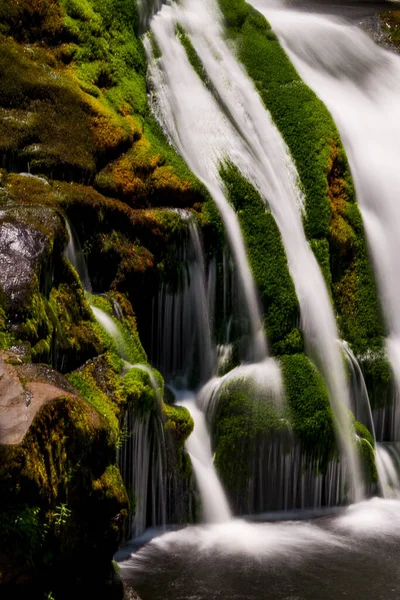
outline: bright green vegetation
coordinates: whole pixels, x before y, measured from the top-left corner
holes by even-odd
[[[273,440],[273,436],[287,428],[287,422],[282,412],[277,410],[263,393],[246,380],[239,379],[226,385],[220,394],[216,413],[212,425],[212,434],[215,444],[215,457],[214,462],[225,488],[230,496],[236,496],[245,493],[252,471],[253,456],[257,456],[258,450],[263,439]]]
[[[307,357],[303,355],[281,357],[281,362],[285,388],[290,415],[290,420],[295,434],[301,443],[303,449],[310,455],[316,453],[323,471],[335,453],[336,446],[334,426],[334,419],[327,391],[319,372]]]
[[[306,211],[304,222],[306,234],[319,261],[327,283],[332,285],[331,290],[342,335],[360,355],[368,348],[381,348],[384,331],[374,279],[368,258],[361,218],[355,200],[354,190],[346,157],[337,130],[329,113],[323,104],[302,81],[283,50],[265,18],[242,0],[218,0],[227,25],[227,34],[234,42],[239,60],[243,63],[288,146],[297,168],[306,202]]]
[[[251,472],[253,461],[263,440],[289,440],[291,428],[302,449],[318,466],[321,472],[325,472],[327,466],[336,454],[336,446],[333,416],[324,382],[315,367],[304,354],[281,357],[282,370],[286,392],[287,406],[279,408],[273,405],[267,395],[246,379],[241,379],[228,383],[222,390],[213,426],[213,436],[215,440],[215,463],[224,483],[231,492],[245,491]],[[292,438],[286,447],[289,452],[293,444]]]
[[[260,292],[267,335],[274,354],[291,354],[303,351],[302,335],[297,326],[299,319],[299,307],[293,283],[289,272],[286,258],[280,235],[273,216],[270,211],[266,209],[260,196],[254,188],[240,173],[236,167],[230,164],[221,168],[221,175],[225,183],[230,201],[236,209],[247,248],[248,255],[254,279]]]
[[[118,340],[112,340],[108,334],[103,329],[103,335],[105,335],[109,344],[113,347],[114,353],[131,364],[142,363],[146,363],[147,359],[146,354],[140,341],[136,325],[136,321],[128,302],[125,300],[124,306],[128,313],[124,315],[124,319],[120,321],[114,316],[112,303],[108,297],[102,296],[89,296],[91,304],[106,313],[112,320],[119,334]],[[116,297],[121,299],[121,295],[114,294]],[[110,298],[114,298],[111,293]]]
[[[173,432],[178,444],[182,447],[185,441],[193,431],[194,423],[187,408],[165,404],[164,407],[164,412],[167,418],[165,429]]]
[[[149,110],[146,93],[146,56],[137,34],[138,17],[136,3],[128,0],[64,0],[32,3],[27,0],[17,3],[10,0],[1,10],[4,17],[0,35],[0,108],[0,152],[5,153],[8,170],[26,170],[28,160],[32,172],[46,173],[52,178],[92,183],[107,194],[122,197],[131,204],[148,205],[149,201],[161,204],[167,200],[179,206],[202,202],[203,190],[188,168],[166,141],[165,137]],[[44,44],[35,43],[44,37]]]

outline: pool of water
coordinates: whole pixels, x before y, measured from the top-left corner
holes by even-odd
[[[400,502],[375,498],[332,515],[299,521],[252,523],[241,520],[210,526],[203,525],[167,532],[146,542],[138,549],[128,548],[120,556],[121,577],[139,593],[143,600],[258,600],[264,598],[271,600],[335,600],[343,598],[350,600],[398,600],[400,596]]]

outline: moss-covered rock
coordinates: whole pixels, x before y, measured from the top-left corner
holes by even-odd
[[[3,362],[2,387],[6,386],[14,408],[16,426],[7,434],[3,426],[10,424],[10,411],[1,412],[2,436],[0,450],[1,519],[2,549],[0,556],[1,583],[33,583],[43,589],[61,590],[65,580],[62,575],[67,567],[71,584],[90,582],[101,564],[104,579],[110,571],[112,556],[119,542],[128,503],[120,475],[115,466],[116,441],[105,419],[76,393],[67,381],[51,369],[30,365],[14,366]],[[20,414],[15,412],[21,406]]]

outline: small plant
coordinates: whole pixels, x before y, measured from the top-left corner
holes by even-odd
[[[67,504],[62,503],[56,507],[53,518],[54,525],[55,527],[56,533],[60,533],[60,532],[67,522],[71,516],[72,512],[67,506]]]

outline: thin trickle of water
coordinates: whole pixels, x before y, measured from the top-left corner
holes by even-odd
[[[233,518],[222,486],[214,467],[209,434],[204,413],[196,407],[195,396],[188,391],[178,396],[177,400],[180,406],[184,406],[188,410],[192,417],[194,422],[194,430],[186,442],[185,446],[190,456],[201,498],[201,507],[204,520],[208,523],[218,523],[228,521]]]
[[[341,345],[350,366],[351,372],[352,402],[352,410],[357,420],[362,423],[368,428],[372,435],[374,440],[376,440],[374,421],[368,392],[363,373],[357,359],[348,343],[345,341],[340,341]]]
[[[269,10],[267,0],[257,0],[253,4],[267,16],[289,56],[303,79],[325,103],[332,114],[340,132],[349,160],[375,271],[388,332],[387,347],[397,388],[397,402],[400,397],[400,264],[398,259],[400,252],[400,205],[397,192],[400,188],[400,170],[398,164],[400,153],[400,57],[376,46],[368,36],[356,27],[328,17],[282,10]],[[399,421],[400,413],[397,409],[394,439],[398,439],[400,432]]]
[[[107,332],[114,342],[117,348],[120,357],[127,361],[128,355],[126,350],[124,337],[120,329],[115,322],[113,318],[104,311],[97,307],[91,304],[91,309],[97,321],[103,328]]]
[[[69,241],[64,254],[74,267],[79,277],[84,290],[89,293],[93,292],[84,255],[76,232],[67,220],[64,220],[69,237]]]
[[[253,85],[224,41],[220,15],[213,0],[186,0],[178,5],[164,7],[152,21],[152,29],[163,56],[156,60],[152,57],[150,42],[146,44],[149,57],[151,82],[156,91],[153,98],[154,111],[171,139],[193,171],[205,183],[218,206],[225,224],[232,252],[246,301],[245,309],[252,320],[251,348],[257,348],[253,361],[262,359],[266,351],[257,299],[236,214],[226,199],[219,173],[221,161],[230,159],[256,187],[273,213],[281,233],[301,309],[302,325],[308,346],[322,371],[327,385],[339,432],[342,452],[348,463],[353,497],[358,498],[362,493],[360,469],[352,440],[351,426],[348,414],[349,399],[340,352],[336,341],[338,336],[329,296],[319,266],[306,240],[301,219],[303,199],[296,184],[297,175],[284,142],[274,126]],[[191,67],[184,50],[175,34],[175,25],[178,21],[184,26],[205,68],[218,99],[206,88]]]
[[[201,240],[196,222],[189,214],[181,213],[187,224],[187,236],[179,253],[179,262],[184,266],[178,289],[173,288],[169,282],[162,282],[158,298],[156,319],[154,362],[163,374],[167,382],[181,389],[202,384],[210,378],[215,368],[216,354],[211,331],[211,318],[209,312],[209,300],[207,292],[206,270]]]
[[[118,454],[118,462],[125,485],[133,501],[133,516],[130,517],[128,537],[141,535],[147,527],[158,526],[165,526],[167,522],[166,476],[166,449],[165,436],[161,406],[162,400],[161,389],[155,378],[152,370],[148,365],[140,364],[131,365],[127,364],[128,370],[137,369],[146,373],[155,394],[156,404],[153,410],[148,409],[144,412],[131,405],[126,409],[121,425],[121,430],[127,438],[121,445]]]
[[[122,445],[118,453],[118,462],[124,483],[133,503],[133,516],[130,517],[128,537],[141,535],[147,527],[167,524],[165,489],[166,485],[165,476],[166,464],[163,425],[158,415],[153,413],[139,414],[130,406],[124,416],[121,426],[121,430],[126,433],[127,439]]]

